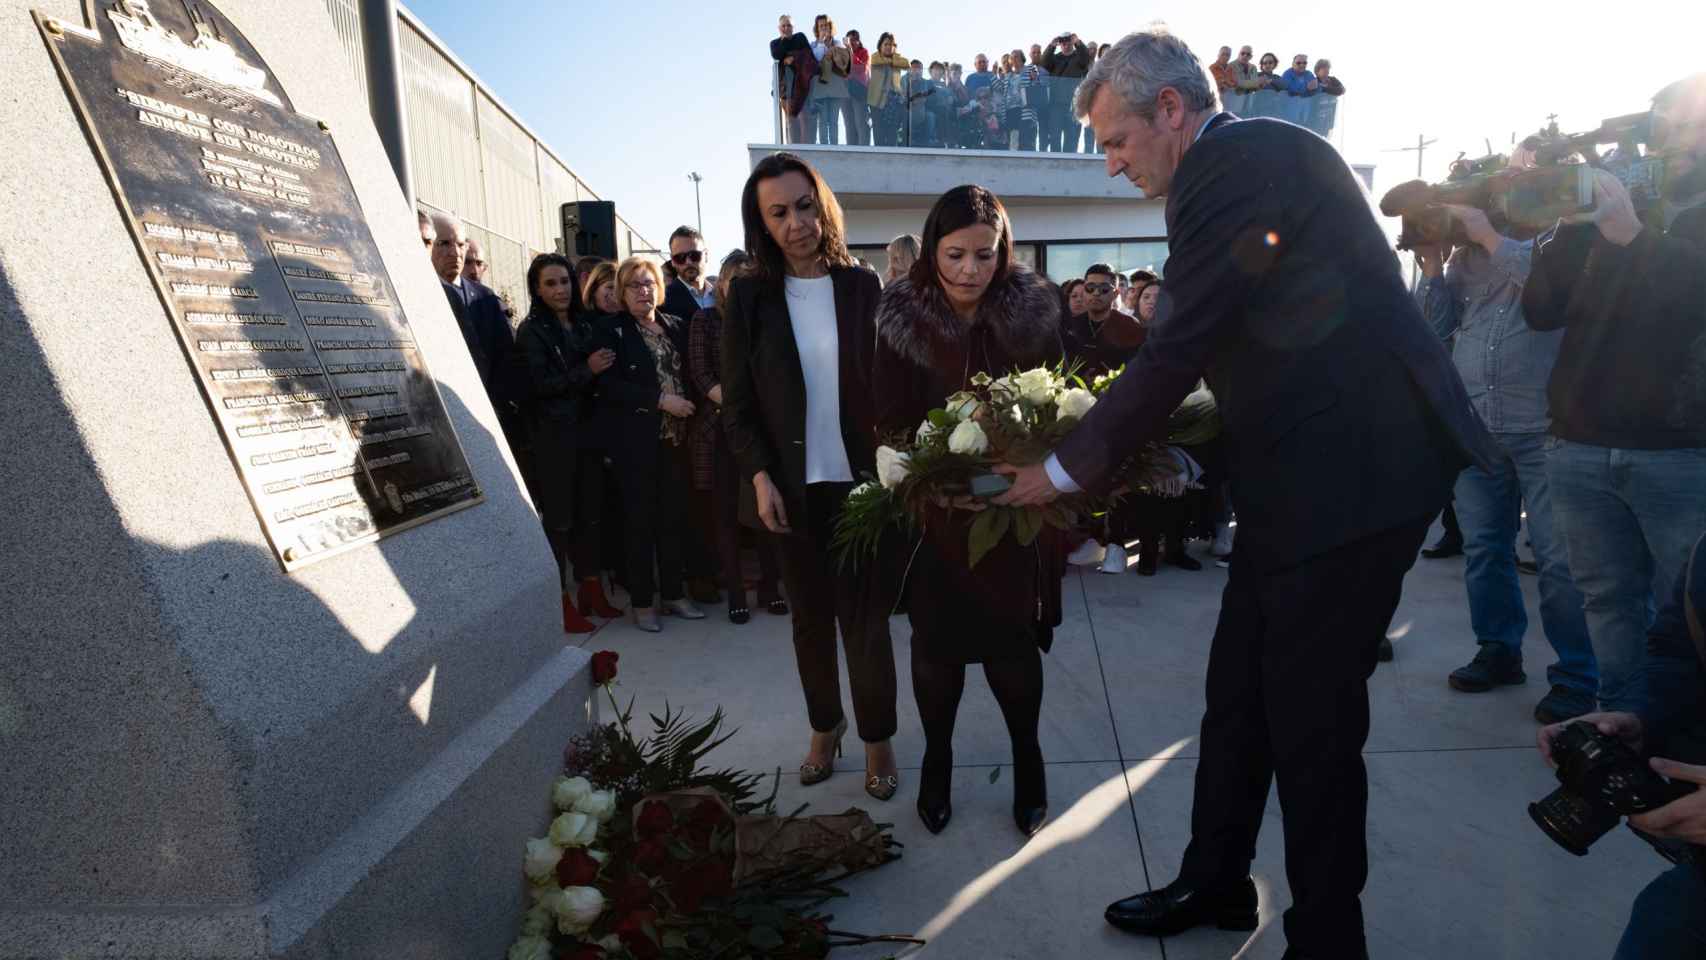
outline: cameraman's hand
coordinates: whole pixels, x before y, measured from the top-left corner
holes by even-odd
[[[1432,244],[1417,244],[1413,249],[1418,264],[1423,274],[1430,279],[1436,279],[1443,275],[1446,261],[1445,249],[1442,245]]]
[[[1564,218],[1566,223],[1592,222],[1606,240],[1618,246],[1628,246],[1643,229],[1627,190],[1615,175],[1602,169],[1594,169],[1594,190],[1595,210]]]
[[[1571,720],[1543,727],[1538,733],[1538,745],[1540,753],[1549,766],[1556,766],[1552,753],[1552,741],[1563,728],[1574,722],[1585,722],[1593,724],[1602,734],[1615,737],[1633,750],[1641,751],[1644,737],[1644,727],[1639,717],[1633,713],[1621,712],[1596,712],[1577,717]]]
[[[1684,841],[1695,844],[1706,844],[1706,789],[1698,789],[1693,793],[1652,811],[1628,819],[1631,825],[1653,836]],[[1689,765],[1661,758],[1654,758],[1649,761],[1653,770],[1666,778],[1706,786],[1706,766]]]
[[[1495,252],[1502,238],[1482,210],[1470,206],[1455,204],[1441,204],[1442,208],[1448,211],[1463,227],[1470,240],[1490,254]]]

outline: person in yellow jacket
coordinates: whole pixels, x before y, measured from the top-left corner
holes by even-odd
[[[877,50],[870,58],[870,80],[867,96],[874,141],[878,146],[894,146],[905,123],[906,104],[902,92],[902,79],[909,70],[909,61],[897,53],[895,36],[885,31],[880,37]]]

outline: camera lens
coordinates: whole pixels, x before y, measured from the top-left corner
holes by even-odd
[[[1617,825],[1621,819],[1615,811],[1595,806],[1563,786],[1538,802],[1529,805],[1528,810],[1531,817],[1544,833],[1565,849],[1577,856],[1585,856],[1590,846]]]

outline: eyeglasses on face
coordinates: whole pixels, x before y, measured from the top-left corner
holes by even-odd
[[[704,256],[703,251],[697,249],[674,254],[671,257],[671,261],[674,265],[679,266],[684,265],[689,262],[696,264],[702,263]]]
[[[1087,294],[1100,295],[1105,294],[1114,290],[1114,284],[1104,282],[1090,283],[1086,282],[1082,288]]]
[[[643,280],[631,281],[625,285],[625,289],[631,292],[639,292],[655,290],[656,285],[654,280],[648,278]]]

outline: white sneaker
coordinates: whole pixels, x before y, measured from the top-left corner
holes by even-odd
[[[1079,566],[1091,566],[1101,563],[1104,559],[1106,549],[1092,537],[1070,553],[1067,559],[1068,565]]]
[[[1126,572],[1127,566],[1127,552],[1124,545],[1116,542],[1107,545],[1100,572],[1107,574],[1122,574]]]
[[[1234,528],[1227,524],[1217,524],[1215,535],[1211,549],[1211,555],[1217,558],[1227,557],[1233,552]]]

